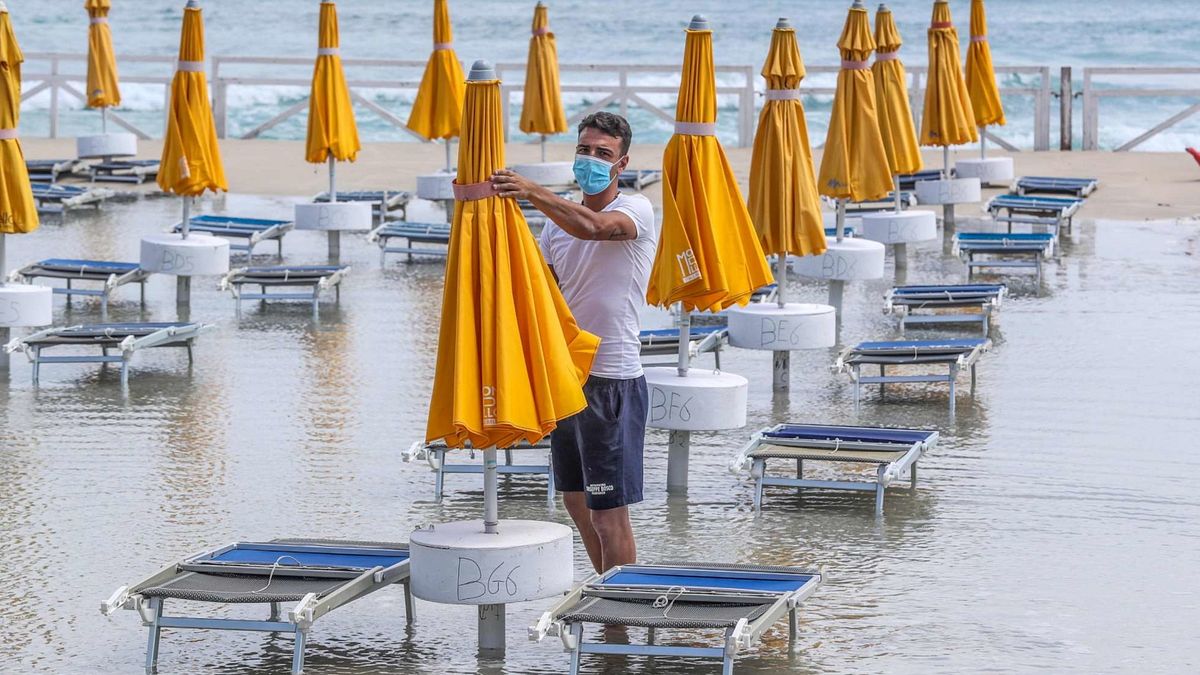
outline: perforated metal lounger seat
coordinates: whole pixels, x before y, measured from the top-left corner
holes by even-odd
[[[955,235],[953,251],[967,264],[969,280],[977,268],[1034,268],[1039,286],[1043,277],[1042,268],[1044,260],[1054,254],[1058,236],[1052,233],[1016,233],[960,232]],[[978,255],[986,255],[991,257],[979,259]]]
[[[1056,234],[1063,225],[1068,232],[1072,229],[1073,217],[1084,203],[1082,198],[1049,197],[1006,194],[994,197],[987,203],[987,209],[995,221],[1006,223],[1011,233],[1013,224],[1026,224],[1053,227]]]
[[[138,263],[74,259],[63,259],[53,258],[40,261],[26,266],[14,272],[10,278],[14,281],[30,282],[36,278],[63,279],[66,283],[66,287],[53,287],[53,293],[67,296],[68,302],[73,295],[94,296],[101,298],[101,312],[103,317],[107,313],[109,297],[120,286],[131,283],[139,283],[141,294],[141,303],[145,305],[145,283],[151,273],[140,268]],[[101,288],[77,288],[73,284],[80,281],[92,282],[101,284]]]
[[[701,353],[714,352],[716,368],[720,369],[720,350],[728,342],[728,329],[726,325],[693,325],[689,329],[689,358],[694,359]],[[639,333],[640,353],[643,358],[649,356],[677,355],[679,347],[680,328],[643,330]],[[657,364],[643,361],[644,365],[664,365],[667,363]]]
[[[547,636],[558,636],[571,656],[569,673],[578,674],[582,653],[683,657],[720,659],[724,675],[732,674],[734,659],[739,652],[753,648],[765,632],[786,615],[789,620],[789,649],[794,650],[798,633],[798,608],[821,584],[821,574],[792,567],[703,563],[671,563],[658,565],[640,564],[619,566],[583,582],[543,615],[529,631],[531,639],[540,641]],[[645,627],[649,630],[647,644],[612,644],[585,641],[584,624]],[[657,629],[688,630],[724,630],[722,646],[661,645],[655,642]]]
[[[1017,178],[1012,187],[1012,192],[1022,195],[1036,193],[1061,194],[1069,194],[1081,197],[1086,197],[1099,187],[1099,179],[1091,178],[1051,177],[1037,176],[1024,176]]]
[[[368,241],[375,243],[380,247],[380,265],[386,264],[386,255],[390,253],[406,254],[408,263],[412,261],[414,255],[420,255],[443,258],[447,255],[447,249],[419,246],[415,244],[427,244],[439,246],[449,246],[451,231],[449,223],[414,223],[399,221],[391,221],[377,228],[368,235]],[[400,239],[405,242],[405,246],[392,246],[392,239]]]
[[[955,285],[913,285],[893,287],[885,296],[885,313],[898,316],[902,334],[908,324],[946,324],[979,323],[985,336],[989,332],[991,312],[999,308],[1008,291],[1005,284],[959,284]],[[960,311],[973,308],[979,310],[974,312]],[[915,313],[929,310],[934,313]],[[943,314],[938,310],[951,310]]]
[[[157,160],[130,160],[126,161],[111,161],[89,164],[85,166],[90,178],[94,182],[123,182],[141,184],[147,179],[156,177],[161,163]]]
[[[766,485],[808,488],[875,491],[875,514],[882,514],[885,488],[908,472],[911,488],[916,489],[917,463],[924,453],[934,447],[939,436],[936,431],[879,427],[791,424],[782,424],[759,431],[732,461],[730,469],[736,472],[748,471],[755,482],[754,509],[760,510]],[[805,462],[834,462],[876,465],[875,481],[820,480],[805,478],[804,467]],[[794,463],[795,477],[784,477],[767,475],[768,460],[787,460]]]
[[[448,449],[443,441],[428,444],[418,441],[404,451],[402,456],[405,462],[423,460],[428,462],[435,475],[434,498],[439,502],[443,499],[445,478],[446,474],[475,474],[482,477],[484,469],[482,462],[477,459],[475,450],[469,447],[464,449]],[[556,492],[551,463],[549,438],[533,444],[523,443],[503,450],[504,462],[497,465],[497,473],[503,475],[547,475],[547,491],[546,498],[549,506],[553,507]],[[535,452],[543,461],[525,462],[517,462],[514,455],[519,452],[524,453]],[[466,462],[447,462],[448,457],[467,457],[472,461]]]
[[[901,190],[914,190],[917,182],[939,180],[943,178],[943,172],[940,170],[925,170],[909,174],[899,174],[898,179]],[[952,178],[956,175],[954,169],[950,169],[950,177]]]
[[[196,338],[203,332],[212,329],[209,325],[185,322],[162,323],[108,323],[47,328],[24,338],[14,339],[4,347],[7,352],[25,352],[32,362],[32,378],[35,383],[39,382],[40,368],[43,363],[119,363],[121,368],[121,384],[127,384],[129,361],[137,350],[156,347],[179,347],[187,350],[189,365],[193,362],[192,346]],[[99,348],[100,355],[46,356],[42,351],[63,346],[78,346]],[[120,350],[120,355],[109,355],[109,350]]]
[[[231,239],[230,250],[243,252],[248,256],[253,255],[253,249],[260,242],[274,240],[277,244],[277,254],[282,257],[283,236],[294,229],[293,221],[214,215],[200,215],[189,218],[189,231],[201,232]],[[182,232],[182,222],[173,225],[172,232]]]
[[[70,173],[77,163],[77,159],[28,159],[24,161],[31,181],[44,181],[52,183],[56,182],[59,175],[63,173]]]
[[[956,339],[872,342],[863,342],[845,349],[839,356],[834,366],[835,372],[847,372],[852,379],[855,407],[859,405],[861,385],[876,384],[880,386],[881,398],[887,384],[935,383],[946,382],[949,386],[949,408],[952,415],[955,410],[956,379],[960,369],[969,367],[971,378],[971,394],[974,395],[976,380],[976,361],[993,345],[988,338],[960,338]],[[887,375],[886,368],[890,366],[932,366],[943,365],[947,367],[947,374]],[[878,365],[879,376],[866,376],[861,373],[861,368],[866,365]]]
[[[398,583],[404,588],[407,623],[413,621],[413,604],[409,584],[409,553],[407,544],[316,539],[279,539],[268,542],[239,542],[200,553],[171,564],[139,582],[120,588],[100,606],[103,614],[110,615],[120,608],[136,610],[149,630],[145,667],[148,673],[156,670],[162,628],[210,629],[293,633],[295,637],[291,672],[303,672],[304,648],[312,624],[326,613],[383,588]],[[269,617],[265,620],[163,615],[167,599],[220,604],[271,604]],[[283,618],[281,603],[298,602]]]
[[[639,192],[649,186],[661,181],[662,177],[662,170],[654,169],[641,169],[639,170],[626,170],[621,172],[618,176],[618,186],[622,188],[632,189]]]
[[[93,206],[98,208],[100,204],[113,195],[113,191],[102,188],[87,188],[80,186],[34,182],[30,186],[37,210],[42,213],[60,213],[67,209],[85,206]]]
[[[280,266],[245,267],[232,270],[221,280],[220,287],[231,292],[235,299],[237,316],[241,316],[242,300],[301,300],[311,303],[314,318],[319,315],[319,303],[321,291],[331,288],[335,291],[335,300],[340,302],[340,283],[350,269],[349,265],[286,265]],[[290,288],[307,287],[304,292],[290,291],[269,292],[268,288]],[[259,286],[259,293],[248,292],[244,286]]]
[[[337,201],[342,202],[367,202],[372,204],[372,212],[381,225],[395,213],[402,219],[406,217],[406,209],[412,198],[412,192],[401,190],[392,191],[388,190],[356,190],[358,191],[337,192]],[[321,192],[312,199],[316,203],[325,203],[329,201],[329,192]]]

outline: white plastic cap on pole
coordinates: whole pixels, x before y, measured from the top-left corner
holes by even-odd
[[[710,30],[709,25],[705,16],[696,13],[691,20],[688,26],[688,30]]]
[[[486,60],[481,59],[474,62],[468,76],[468,81],[480,81],[493,80],[497,79],[496,71],[492,65]]]
[[[777,22],[775,29],[788,29],[792,28],[789,19],[786,17],[780,17]]]

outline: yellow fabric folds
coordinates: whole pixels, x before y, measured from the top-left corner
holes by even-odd
[[[21,145],[18,138],[0,139],[0,234],[14,234],[31,232],[37,229],[39,222]],[[0,130],[17,130],[19,121],[22,53],[16,39],[8,12],[0,5]]]
[[[928,57],[929,67],[920,136],[920,144],[924,146],[946,146],[957,145],[978,140],[974,117],[961,66],[958,34],[952,23],[950,8],[946,0],[937,0],[934,5],[931,25],[928,31]]]
[[[523,104],[519,127],[526,134],[552,135],[564,132],[568,129],[561,98],[558,58],[555,35],[549,31],[548,11],[546,6],[539,2],[535,9],[527,61]]]
[[[409,129],[429,140],[451,138],[460,135],[460,117],[463,109],[464,87],[464,74],[452,46],[452,29],[447,0],[434,0],[434,49],[427,63],[407,125]]]
[[[880,130],[892,175],[918,172],[922,165],[908,94],[906,73],[898,54],[902,41],[891,10],[880,10],[875,15],[876,60],[872,66]]]
[[[818,178],[819,193],[832,198],[847,198],[854,201],[877,199],[887,195],[892,185],[889,162],[880,131],[876,106],[874,77],[866,62],[876,47],[866,10],[851,7],[838,43],[843,64],[838,74],[836,91]]]
[[[427,441],[443,440],[452,447],[507,447],[519,441],[538,441],[551,431],[560,420],[581,411],[588,405],[582,392],[600,339],[579,329],[550,274],[516,200],[490,196],[481,200],[457,202],[448,249],[437,362],[426,435]],[[505,166],[503,124],[499,80],[467,82],[457,177],[458,184],[480,183]]]
[[[972,0],[970,24],[971,41],[968,50],[966,62],[966,83],[974,114],[975,126],[1004,125],[1006,122],[998,88],[987,34],[986,10],[984,0]]]
[[[118,83],[118,74],[110,29],[107,18],[111,5],[111,0],[85,0],[84,5],[90,20],[88,34],[87,101],[87,106],[93,108],[114,107],[120,105],[121,99]]]
[[[321,2],[319,25],[318,54],[316,58],[311,88],[306,147],[306,161],[313,163],[323,163],[331,155],[338,161],[355,161],[357,152],[361,149],[350,95],[344,74],[340,54],[319,52],[339,49],[339,33],[336,6],[333,1]]]
[[[753,146],[749,187],[749,213],[758,233],[763,251],[770,253],[785,253],[803,256],[822,254],[826,248],[823,222],[804,109],[799,98],[766,100],[761,112]],[[795,30],[791,28],[776,28],[761,73],[769,90],[795,91],[806,73],[797,44]]]
[[[179,53],[179,66],[172,81],[170,103],[167,113],[167,126],[157,179],[157,183],[163,190],[184,196],[196,196],[207,190],[215,191],[228,189],[221,158],[209,99],[206,74],[203,69],[204,51],[204,32],[201,8],[191,7],[184,10]]]
[[[773,281],[743,198],[722,146],[714,135],[692,135],[675,133],[664,150],[663,183],[663,220],[661,234],[647,295],[650,304],[664,306],[681,301],[684,311],[705,310],[717,311],[736,304],[746,304],[754,290]],[[713,124],[717,121],[711,30],[688,30],[676,116],[677,123]]]

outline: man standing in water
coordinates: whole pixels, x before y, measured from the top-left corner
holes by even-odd
[[[649,396],[640,361],[639,314],[645,300],[658,237],[652,205],[644,195],[619,193],[617,177],[628,164],[632,132],[624,117],[600,111],[588,116],[579,124],[574,173],[583,194],[582,203],[571,202],[511,171],[498,171],[491,180],[501,197],[527,199],[548,218],[539,244],[579,327],[602,338],[584,392],[589,407],[560,423],[550,436],[555,481],[597,572],[636,561],[636,548],[627,506],[642,501],[644,440]]]

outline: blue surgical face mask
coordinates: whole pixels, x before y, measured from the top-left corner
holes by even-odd
[[[587,195],[594,195],[603,192],[616,178],[611,172],[615,164],[598,158],[586,155],[576,155],[573,167],[574,175],[583,193]]]

